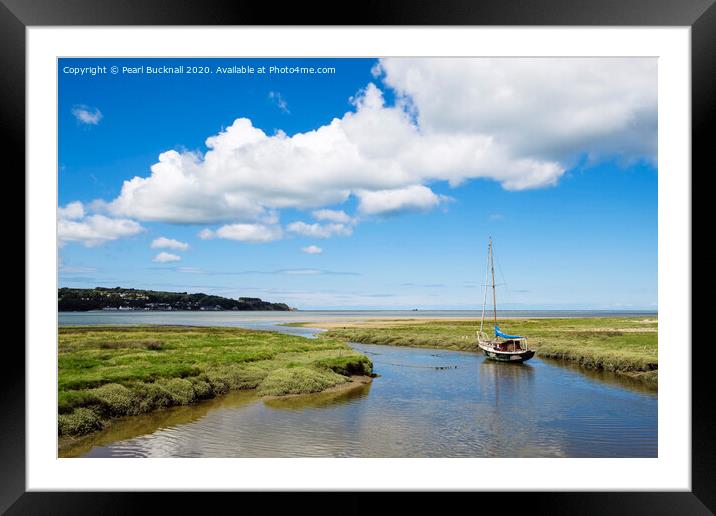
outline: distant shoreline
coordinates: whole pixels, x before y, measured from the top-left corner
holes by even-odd
[[[294,308],[285,310],[240,309],[236,310],[226,309],[222,310],[176,309],[146,309],[142,308],[130,309],[123,309],[60,310],[57,313],[83,313],[148,312],[169,312],[188,313],[221,311],[230,312],[288,312],[306,314],[319,313],[354,314],[387,313],[398,313],[420,318],[419,314],[434,313],[470,313],[481,314],[481,309],[461,309],[457,310],[447,309],[435,310],[375,309],[298,309]],[[498,310],[498,318],[527,318],[538,317],[558,318],[573,314],[580,317],[611,317],[639,315],[658,317],[658,311],[644,310],[568,310],[530,309],[516,310]],[[515,313],[523,313],[531,315],[515,316]],[[555,314],[553,315],[532,315],[532,314],[541,314]],[[456,315],[452,318],[459,318],[462,316]],[[439,317],[443,319],[448,317]]]
[[[385,316],[387,317],[374,317],[362,319],[357,318],[349,321],[340,318],[330,319],[324,319],[320,321],[309,321],[285,323],[281,326],[303,327],[325,329],[371,327],[369,328],[384,327],[391,327],[398,323],[406,325],[416,325],[445,322],[444,321],[467,323],[476,323],[476,318],[451,317],[435,318],[397,318]],[[555,316],[533,317],[523,316],[521,317],[498,317],[497,321],[503,321],[518,320],[522,321],[532,319],[574,319]],[[658,323],[658,318],[653,319],[649,318],[638,322],[651,323]],[[574,318],[575,319],[591,319],[590,317]],[[623,331],[629,332],[629,329],[620,329]],[[603,319],[598,316],[593,319]],[[486,324],[490,323],[486,318]],[[612,317],[603,317],[606,319]]]
[[[99,287],[91,288],[73,288],[63,287],[58,289],[58,311],[63,312],[79,312],[98,311],[121,312],[218,311],[291,311],[295,309],[283,303],[274,303],[251,297],[241,297],[235,299],[201,293],[175,292],[148,290],[118,287],[112,288]]]

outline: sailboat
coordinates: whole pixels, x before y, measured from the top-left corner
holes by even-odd
[[[492,238],[490,236],[488,248],[488,267],[487,267],[480,329],[477,333],[478,345],[484,352],[487,358],[492,360],[517,363],[525,362],[534,356],[535,352],[527,347],[527,337],[503,333],[497,323],[496,292]],[[490,336],[484,331],[488,286],[487,282],[490,271],[492,279],[491,285],[493,302],[492,307],[493,316],[494,336]]]

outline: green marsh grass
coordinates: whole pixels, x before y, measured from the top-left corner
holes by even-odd
[[[627,374],[650,381],[657,381],[658,372],[658,324],[655,318],[628,317],[624,318],[552,318],[499,320],[500,328],[509,333],[527,336],[529,346],[536,350],[538,356],[572,361],[586,367]],[[373,324],[369,321],[330,328],[319,336],[328,340],[341,339],[347,341],[398,346],[427,347],[471,351],[477,351],[476,333],[479,329],[479,321],[434,320],[423,322],[419,320],[387,322],[381,319]]]
[[[112,418],[142,414],[171,406],[189,405],[233,390],[256,389],[259,394],[274,395],[314,393],[345,382],[351,374],[371,374],[372,364],[368,358],[352,350],[342,340],[310,339],[271,332],[233,328],[162,326],[94,327],[63,327],[59,328],[58,357],[58,431],[61,436],[81,435],[101,429]]]

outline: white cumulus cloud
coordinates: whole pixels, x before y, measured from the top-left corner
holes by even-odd
[[[72,109],[72,114],[74,115],[78,122],[88,125],[96,125],[99,123],[103,116],[99,109],[84,105],[75,105]]]
[[[205,228],[198,232],[198,237],[203,240],[209,240],[215,238],[215,232],[208,228]]]
[[[348,236],[352,234],[353,228],[349,225],[338,223],[331,223],[323,224],[315,223],[309,224],[302,221],[297,221],[287,225],[287,230],[290,232],[305,236],[317,238],[329,238],[333,236]]]
[[[145,230],[140,224],[130,219],[112,218],[99,214],[87,215],[82,203],[74,202],[58,209],[58,236],[59,244],[63,245],[69,242],[81,243],[87,247],[92,247],[121,238],[135,235]]]
[[[180,261],[181,257],[177,255],[166,252],[161,252],[153,258],[153,262],[164,263],[168,263]]]
[[[341,210],[322,209],[320,210],[316,210],[312,212],[313,218],[319,221],[328,221],[340,223],[352,223],[356,220],[350,216],[345,212]]]
[[[319,247],[314,245],[312,245],[305,247],[301,248],[302,252],[306,253],[307,254],[321,254],[323,251],[323,249]]]
[[[594,158],[656,158],[656,60],[652,58],[463,58],[455,59],[393,58],[382,60],[376,69],[381,86],[370,83],[352,99],[354,109],[312,130],[289,136],[281,131],[269,136],[246,118],[237,118],[231,126],[206,139],[206,152],[169,150],[160,154],[148,175],[139,175],[124,182],[119,195],[106,206],[115,217],[183,224],[226,224],[215,231],[204,229],[198,236],[264,242],[281,238],[283,233],[277,222],[280,209],[311,209],[316,223],[294,222],[286,227],[287,232],[320,238],[350,234],[357,221],[343,211],[325,209],[356,197],[360,214],[377,215],[433,209],[447,199],[433,192],[434,183],[446,182],[455,187],[470,179],[494,180],[512,191],[555,185],[578,156]],[[398,105],[386,106],[381,88],[395,91]]]
[[[84,207],[82,203],[77,201],[66,204],[64,207],[58,207],[58,219],[65,220],[74,220],[83,218],[85,213]]]
[[[189,244],[178,240],[174,239],[167,238],[162,236],[154,239],[150,245],[151,248],[166,248],[178,250],[185,251],[189,248]]]
[[[487,134],[512,157],[548,161],[562,161],[580,153],[603,155],[617,154],[628,157],[655,157],[657,140],[657,60],[653,58],[615,58],[393,58],[381,60],[378,69],[387,85],[394,89],[417,112],[420,129],[431,134]]]
[[[215,231],[208,229],[204,229],[199,232],[199,237],[203,239],[219,238],[246,242],[251,243],[265,243],[283,238],[283,231],[279,225],[256,224],[237,223],[239,224],[231,224],[222,226]]]
[[[428,211],[436,206],[448,198],[435,194],[430,188],[420,185],[414,185],[405,188],[389,190],[369,191],[360,192],[358,196],[360,200],[359,209],[361,213],[372,215],[387,215],[410,211]]]

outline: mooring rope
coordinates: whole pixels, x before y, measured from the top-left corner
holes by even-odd
[[[440,370],[449,369],[455,369],[459,367],[457,365],[443,366],[426,366],[414,365],[404,364],[385,362],[375,362],[376,364],[380,364],[398,366],[402,367],[423,368]]]

